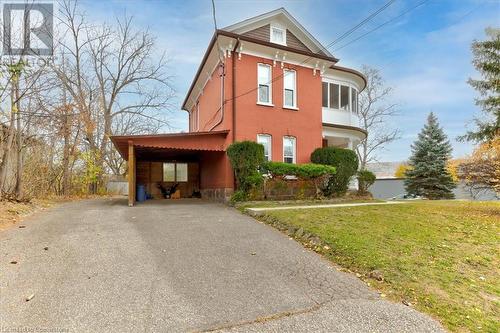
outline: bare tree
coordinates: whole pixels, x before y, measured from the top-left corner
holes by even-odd
[[[147,130],[156,129],[168,124],[167,114],[171,107],[170,101],[173,96],[173,89],[167,72],[167,61],[164,54],[156,54],[155,38],[147,31],[134,30],[132,18],[116,19],[115,26],[103,25],[97,27],[88,23],[85,16],[79,13],[75,2],[63,1],[60,6],[60,16],[61,30],[66,31],[57,45],[65,60],[65,67],[54,65],[54,71],[68,93],[80,117],[89,151],[96,152],[96,164],[103,169],[107,168],[114,172],[119,172],[121,163],[111,148],[109,137],[114,134],[128,134],[143,128]],[[149,126],[141,125],[146,122]]]
[[[368,133],[366,139],[361,142],[357,147],[357,152],[360,163],[360,169],[365,169],[368,162],[376,161],[376,153],[382,149],[389,143],[394,141],[400,138],[400,131],[397,129],[391,129],[387,127],[387,119],[398,114],[397,105],[388,103],[387,100],[390,96],[392,92],[392,87],[386,87],[379,70],[365,65],[362,70],[367,80],[367,85],[365,89],[359,96],[359,109],[360,125]]]

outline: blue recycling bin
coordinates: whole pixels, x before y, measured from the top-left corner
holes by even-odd
[[[137,187],[137,200],[138,202],[142,202],[146,200],[146,193],[145,186],[141,184],[138,184]]]

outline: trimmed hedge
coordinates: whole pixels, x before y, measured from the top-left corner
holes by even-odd
[[[325,190],[325,195],[329,196],[332,195],[342,195],[346,193],[351,179],[357,172],[359,162],[356,153],[352,150],[334,147],[317,148],[311,155],[311,161],[314,163],[334,166],[336,169],[336,174],[330,178],[328,185]]]
[[[364,194],[368,192],[368,188],[374,183],[376,179],[376,175],[372,172],[368,170],[361,170],[357,172],[358,186],[358,191],[360,194]]]
[[[317,178],[326,175],[331,175],[335,174],[336,170],[334,166],[323,165],[311,163],[303,164],[295,164],[280,162],[265,162],[262,167],[262,172],[270,174],[273,176],[295,176],[298,178],[306,180]]]
[[[243,197],[248,194],[251,189],[261,184],[263,180],[262,175],[257,171],[264,161],[264,146],[252,141],[243,141],[241,142],[235,142],[230,145],[227,150],[227,154],[230,160],[230,162],[235,173],[238,191],[242,192],[238,196]]]

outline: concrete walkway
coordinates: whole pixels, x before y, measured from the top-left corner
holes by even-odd
[[[383,205],[402,204],[406,202],[390,201],[387,202],[375,202],[361,203],[339,204],[327,204],[305,205],[298,205],[271,207],[264,207],[246,208],[247,211],[251,213],[256,214],[267,211],[283,210],[296,209],[305,209],[328,208],[351,207],[364,206]]]
[[[327,261],[274,229],[228,207],[199,200],[173,201],[152,201],[129,208],[125,199],[104,199],[67,203],[37,214],[24,222],[25,228],[15,226],[0,233],[0,331],[27,329],[49,332],[281,332],[440,332],[442,327],[437,322],[409,307],[384,300],[353,275],[340,272]]]

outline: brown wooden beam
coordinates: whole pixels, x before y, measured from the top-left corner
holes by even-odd
[[[128,192],[128,205],[132,207],[135,203],[136,193],[136,161],[135,155],[134,146],[132,141],[128,141],[128,187],[129,185]]]

